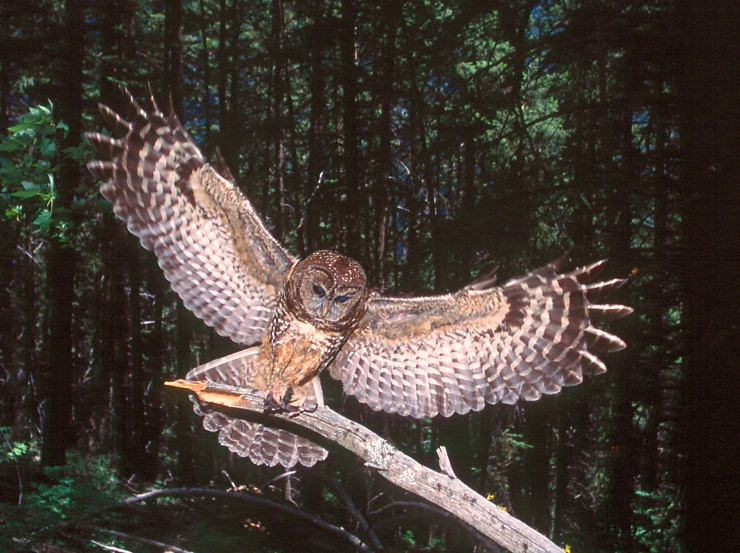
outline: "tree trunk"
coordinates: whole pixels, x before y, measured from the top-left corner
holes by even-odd
[[[307,204],[303,206],[302,221],[299,243],[302,257],[315,250],[319,242],[319,222],[322,212],[321,180],[326,161],[325,142],[325,115],[327,102],[324,63],[326,23],[323,16],[324,0],[313,0],[310,4],[311,29],[312,37],[309,43],[310,73],[310,106],[308,140],[309,145],[307,175],[303,196],[307,199]]]
[[[183,115],[182,74],[182,47],[181,34],[183,15],[182,0],[165,0],[165,29],[166,33],[165,42],[165,80],[164,84],[165,98],[169,98],[176,113],[182,121]]]
[[[172,102],[172,108],[182,122],[184,107],[182,101],[182,61],[180,33],[182,22],[182,0],[168,0],[167,15],[173,19],[165,26],[169,29],[166,51],[170,52],[164,87],[169,92]],[[194,475],[194,445],[192,428],[192,405],[188,398],[178,398],[175,428],[177,465],[177,475],[180,481],[185,484],[193,483]],[[182,301],[178,299],[176,309],[176,334],[175,353],[177,374],[183,376],[193,367],[193,356],[191,350],[194,335],[192,314],[183,306]]]
[[[156,465],[151,464],[152,458],[147,455],[147,429],[150,423],[147,419],[149,412],[146,398],[147,390],[152,383],[144,365],[141,293],[142,280],[141,273],[141,261],[139,253],[139,242],[132,236],[128,234],[126,242],[128,285],[128,309],[130,325],[129,362],[131,378],[128,389],[131,408],[132,448],[131,455],[134,465],[132,472],[148,481],[153,481],[156,477]],[[160,385],[156,382],[154,386]]]
[[[740,387],[740,332],[737,319],[740,308],[740,294],[737,283],[740,271],[740,168],[737,147],[740,142],[740,113],[736,84],[740,78],[740,68],[736,62],[740,40],[740,13],[737,2],[730,0],[712,0],[703,3],[683,2],[683,12],[688,48],[684,79],[683,115],[686,162],[684,278],[686,338],[687,351],[684,387],[687,465],[685,476],[686,493],[684,539],[689,552],[724,551],[730,538],[737,534],[740,487],[737,475],[737,462],[740,457],[740,442],[738,438],[737,391]]]
[[[45,377],[45,409],[43,427],[42,464],[46,466],[59,466],[66,464],[66,451],[71,439],[70,428],[72,413],[73,373],[73,348],[72,327],[74,288],[74,277],[76,269],[76,256],[74,251],[56,239],[51,239],[47,265],[47,280],[50,308],[48,317],[49,333],[49,362]],[[64,147],[78,147],[81,133],[83,60],[85,27],[81,0],[67,0],[65,8],[65,54],[59,101],[61,119],[69,126],[69,132],[62,145]],[[58,176],[57,211],[63,211],[71,206],[74,190],[78,187],[80,178],[79,165],[72,160],[63,160]]]
[[[274,233],[279,242],[283,240],[285,220],[285,184],[284,180],[285,160],[284,127],[285,68],[285,58],[283,49],[285,14],[282,0],[272,0],[272,30],[270,39],[271,43],[272,70],[271,91],[273,145],[274,151],[275,197],[276,201],[274,223]]]
[[[11,87],[11,61],[12,57],[6,48],[0,48],[0,133],[5,136],[9,123],[8,103]],[[7,27],[7,17],[3,14],[0,20],[0,26],[4,31]]]
[[[361,219],[359,145],[359,108],[357,103],[358,87],[358,70],[356,60],[356,30],[358,19],[357,7],[354,0],[343,0],[341,6],[341,80],[343,93],[342,100],[344,153],[343,158],[344,172],[340,188],[345,194],[340,194],[338,210],[343,216],[345,223],[340,222],[340,227],[347,231],[343,241],[346,245],[346,252],[352,257],[361,259],[362,247],[362,238],[359,232],[348,232],[352,228],[357,229]]]
[[[385,261],[389,220],[388,207],[392,184],[393,161],[392,142],[393,138],[392,113],[395,103],[395,89],[397,49],[396,43],[399,25],[402,19],[402,5],[396,0],[389,0],[383,4],[384,15],[381,26],[385,31],[385,42],[382,55],[383,85],[380,92],[381,100],[381,107],[379,135],[380,141],[378,170],[374,198],[376,208],[375,223],[376,232],[369,233],[375,240],[365,240],[372,251],[366,259],[374,259],[372,279],[381,289],[384,287],[387,273]]]
[[[217,86],[219,109],[219,121],[220,131],[216,142],[226,164],[234,176],[238,177],[240,168],[239,159],[240,146],[242,139],[241,117],[238,109],[239,75],[238,42],[241,25],[240,15],[241,7],[240,0],[234,0],[230,8],[225,0],[221,0],[219,12],[219,42],[217,50],[218,69]]]
[[[203,79],[203,95],[201,103],[203,111],[204,123],[204,137],[202,147],[205,151],[210,152],[212,147],[211,140],[211,93],[210,91],[211,83],[210,53],[208,45],[209,15],[206,11],[204,0],[200,0],[199,4],[201,23],[201,43],[203,62],[203,67],[202,71]]]
[[[523,441],[532,447],[523,451],[520,465],[517,471],[512,471],[512,475],[516,474],[519,486],[512,485],[511,494],[512,504],[516,512],[526,515],[527,522],[542,532],[546,532],[549,526],[550,472],[550,431],[553,421],[553,409],[555,402],[549,398],[526,404],[521,407],[525,414],[525,419],[522,425],[522,433]]]

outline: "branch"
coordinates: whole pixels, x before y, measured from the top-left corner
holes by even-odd
[[[485,551],[502,551],[491,537],[484,535],[473,527],[467,522],[462,522],[453,514],[437,506],[421,501],[393,501],[369,513],[376,521],[374,527],[379,528],[385,526],[393,527],[398,525],[395,520],[412,518],[425,519],[425,515],[432,515],[425,520],[433,519],[438,523],[443,520],[450,525],[454,524],[459,528],[467,531],[472,542],[478,544]],[[406,515],[398,516],[384,516],[381,521],[379,516],[395,510],[405,511]]]
[[[91,525],[83,527],[92,531],[104,533],[121,539],[133,541],[161,549],[168,553],[192,553],[192,552],[173,545],[135,535],[108,529],[98,526]],[[124,551],[92,540],[89,540],[93,543],[111,551]]]
[[[329,523],[298,508],[268,499],[241,492],[234,492],[196,488],[177,488],[150,491],[133,496],[113,505],[109,505],[54,526],[45,528],[33,534],[37,537],[56,533],[75,526],[92,527],[83,525],[85,521],[102,516],[107,513],[119,510],[125,507],[166,497],[199,497],[218,498],[225,501],[232,501],[253,504],[286,514],[297,519],[301,519],[315,526],[319,527],[348,541],[353,547],[353,551],[368,553],[374,552],[361,539],[343,528]],[[105,530],[110,535],[115,531]]]
[[[373,547],[377,549],[382,549],[383,545],[368,522],[357,507],[345,489],[336,481],[319,474],[317,471],[311,475],[319,479],[332,488],[345,507],[355,519],[367,536]]]
[[[367,466],[377,469],[378,474],[400,487],[425,499],[457,517],[503,547],[515,553],[562,553],[562,549],[548,539],[481,496],[453,475],[443,474],[423,466],[362,425],[348,419],[326,407],[319,407],[313,412],[303,412],[297,416],[284,413],[270,414],[283,423],[293,424],[310,430],[354,453],[364,460]],[[228,407],[262,414],[264,410],[264,397],[257,392],[242,388],[207,382],[178,381],[164,383],[169,386],[186,389],[194,393],[202,401]]]

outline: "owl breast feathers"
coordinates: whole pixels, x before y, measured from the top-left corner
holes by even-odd
[[[146,248],[154,251],[168,281],[187,307],[220,334],[250,348],[192,369],[186,377],[191,380],[206,380],[264,391],[266,409],[308,410],[323,403],[318,375],[324,369],[342,383],[344,391],[376,410],[419,418],[481,410],[487,403],[533,400],[582,381],[584,373],[599,374],[607,370],[597,354],[624,349],[623,340],[593,326],[592,322],[613,320],[632,312],[626,306],[595,303],[623,281],[593,282],[603,262],[560,274],[561,260],[499,286],[485,279],[453,293],[401,299],[368,292],[365,274],[359,262],[335,252],[318,251],[299,262],[271,235],[225,168],[217,171],[205,159],[174,113],[163,113],[152,100],[153,110],[147,113],[128,95],[134,114],[131,123],[101,104],[101,114],[119,139],[91,132],[86,138],[106,160],[89,162],[88,169],[104,183],[100,189],[117,215]],[[219,432],[220,443],[257,463],[290,467],[298,463],[310,466],[327,456],[326,449],[290,432],[229,416],[204,403],[195,405],[206,429]]]

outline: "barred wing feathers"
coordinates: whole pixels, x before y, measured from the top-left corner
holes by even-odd
[[[623,281],[617,279],[589,285],[604,261],[564,274],[558,274],[559,261],[493,289],[477,283],[452,294],[413,298],[371,297],[366,314],[330,367],[331,375],[342,382],[345,391],[375,409],[419,418],[481,410],[487,403],[514,403],[519,399],[536,400],[543,394],[555,394],[563,387],[581,383],[584,372],[598,374],[607,370],[597,354],[625,348],[622,339],[594,327],[592,321],[618,318],[632,312],[626,306],[591,303]]]
[[[195,412],[203,417],[203,425],[206,430],[218,433],[219,443],[238,455],[249,458],[252,462],[269,466],[281,465],[287,469],[298,463],[309,467],[326,458],[328,454],[327,450],[305,438],[283,429],[264,425],[258,422],[232,417],[208,404],[200,402],[193,398]],[[187,379],[193,381],[205,381],[247,388],[257,388],[255,380],[261,377],[255,366],[259,348],[253,347],[207,363],[193,369],[187,374]],[[315,403],[317,398],[307,398]]]
[[[135,115],[130,123],[104,105],[99,108],[111,130],[124,136],[118,139],[95,133],[86,134],[86,138],[108,161],[92,161],[87,168],[104,182],[101,193],[113,204],[114,212],[140,240],[143,247],[155,251],[166,278],[187,307],[219,333],[241,344],[252,344],[261,340],[266,331],[293,260],[265,227],[249,202],[231,180],[223,177],[207,163],[192,139],[174,114],[161,112],[152,99],[153,112],[146,112],[128,95]]]

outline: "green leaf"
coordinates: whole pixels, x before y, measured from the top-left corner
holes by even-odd
[[[32,197],[39,196],[41,193],[40,189],[35,189],[33,190],[26,190],[18,191],[11,193],[11,196],[23,199],[31,198]]]
[[[30,128],[31,125],[29,123],[22,119],[18,124],[8,127],[8,131],[11,133],[19,133],[24,131]]]
[[[51,212],[47,209],[45,209],[40,212],[38,216],[34,219],[33,224],[40,228],[44,231],[48,231],[50,227],[51,221]]]
[[[11,139],[5,138],[0,143],[0,151],[4,151],[9,152],[17,151],[20,147],[20,145]]]
[[[42,157],[52,157],[56,152],[56,146],[55,142],[47,138],[46,138],[41,141],[40,149]]]

